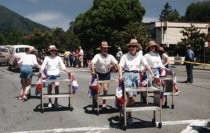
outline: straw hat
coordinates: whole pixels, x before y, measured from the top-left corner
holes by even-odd
[[[127,43],[128,48],[130,46],[135,46],[139,47],[140,44],[138,43],[137,39],[131,39],[129,43],[128,45]]]
[[[100,48],[107,48],[111,47],[111,45],[110,47],[106,41],[102,41],[101,44]]]
[[[156,46],[156,49],[159,50],[159,45],[154,41],[150,41],[148,44],[148,46],[146,48],[147,51],[149,47],[150,48],[152,46]]]
[[[50,45],[48,49],[48,51],[55,50],[57,51],[58,50],[55,45]]]

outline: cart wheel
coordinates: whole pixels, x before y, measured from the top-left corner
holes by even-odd
[[[176,105],[171,105],[171,108],[174,109],[174,106]]]
[[[168,105],[166,101],[164,104],[164,107],[168,107],[166,106]]]
[[[162,123],[158,123],[158,128],[162,128]]]
[[[156,121],[153,117],[152,122],[154,125]]]
[[[127,127],[126,126],[122,126],[122,130],[125,131],[127,130]]]

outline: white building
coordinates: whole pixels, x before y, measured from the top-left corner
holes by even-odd
[[[192,25],[198,28],[202,34],[203,33],[208,34],[209,23],[187,23],[173,22],[169,22],[165,21],[167,22],[153,22],[149,23],[149,29],[153,39],[159,44],[165,44],[168,48],[171,45],[175,45],[179,43],[183,37],[182,33],[179,32],[182,31],[184,27],[188,28],[192,27],[190,26]]]

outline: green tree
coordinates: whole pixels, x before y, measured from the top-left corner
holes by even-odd
[[[49,31],[43,32],[38,29],[37,29],[32,32],[32,33],[25,36],[24,35],[24,40],[25,44],[28,44],[33,46],[37,48],[39,51],[43,49],[46,49],[48,45],[52,43],[52,32],[47,32]]]
[[[203,60],[204,43],[205,37],[206,39],[206,35],[205,33],[201,33],[199,29],[196,27],[192,25],[190,25],[192,26],[188,28],[184,28],[181,32],[183,35],[183,39],[182,37],[181,42],[179,42],[177,46],[178,52],[180,55],[184,55],[185,51],[185,47],[190,44],[192,47],[195,53],[195,56],[199,58],[201,60]]]
[[[6,38],[6,43],[11,45],[15,45],[21,43],[22,43],[22,39],[23,37],[22,33],[21,33],[17,31],[13,31],[11,32],[10,32]]]
[[[81,42],[81,45],[84,45],[87,50],[92,48],[95,49],[97,48],[102,40],[106,40],[113,47],[112,50],[117,46],[122,46],[128,43],[128,39],[129,33],[125,30],[127,26],[132,24],[133,23],[141,23],[143,15],[145,14],[145,10],[142,6],[139,0],[94,0],[93,3],[93,7],[85,13],[84,14],[80,14],[76,19],[73,28],[74,32]],[[137,33],[132,33],[137,36],[138,36]]]
[[[4,44],[5,43],[5,39],[4,34],[0,33],[0,44]]]
[[[161,21],[179,21],[180,20],[180,16],[179,12],[175,9],[172,9],[171,5],[167,2],[164,6],[164,8],[161,12],[159,19]]]
[[[66,33],[66,39],[67,49],[72,50],[70,51],[78,49],[80,45],[80,41],[76,35],[75,34],[73,30],[73,26],[74,22],[72,22],[71,21],[70,26]]]
[[[184,18],[186,21],[190,21],[205,22],[209,22],[210,20],[210,1],[202,1],[204,2],[199,2],[190,4],[187,8],[186,13]]]
[[[57,28],[55,29],[54,30],[52,36],[52,44],[56,45],[56,47],[60,49],[61,51],[65,51],[63,50],[67,49],[66,40],[66,35],[65,31],[61,28]]]

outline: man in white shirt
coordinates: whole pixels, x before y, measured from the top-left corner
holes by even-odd
[[[101,52],[101,53],[95,55],[91,62],[91,72],[93,76],[95,73],[98,74],[98,79],[101,80],[110,80],[111,76],[110,70],[111,68],[111,66],[117,66],[118,68],[118,62],[113,55],[108,54],[108,48],[110,47],[106,41],[102,41],[101,44],[100,48]],[[104,83],[103,85],[103,89],[104,95],[107,95],[108,88],[108,84]],[[103,102],[102,107],[105,108],[106,106],[106,100],[103,100]],[[101,84],[100,87],[98,88],[101,88]]]
[[[79,55],[80,67],[83,67],[83,65],[84,59],[83,61],[84,57],[84,52],[82,48],[81,47],[80,45],[79,50]]]

